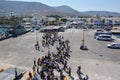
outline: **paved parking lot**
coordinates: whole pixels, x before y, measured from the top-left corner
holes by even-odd
[[[59,35],[63,35],[65,39],[69,39],[70,41],[70,42],[72,53],[70,53],[71,57],[71,58],[68,63],[68,67],[69,65],[72,69],[72,76],[74,76],[74,78],[77,78],[76,69],[77,71],[77,66],[80,65],[82,66],[82,71],[84,74],[88,74],[90,80],[120,80],[120,76],[119,78],[120,72],[120,50],[110,49],[107,48],[107,44],[112,42],[103,41],[99,41],[95,40],[93,36],[94,30],[87,30],[85,33],[86,37],[85,38],[85,43],[87,46],[89,50],[87,51],[81,51],[79,48],[82,43],[82,30],[71,29],[64,32],[59,33]],[[20,36],[16,38],[12,38],[0,42],[0,63],[9,64],[10,64],[26,68],[31,68],[33,64],[33,59],[36,58],[41,57],[47,53],[48,48],[43,48],[41,49],[45,51],[43,52],[39,52],[35,50],[34,46],[36,42],[36,33],[34,32],[32,33],[28,33],[24,35]],[[42,33],[37,33],[39,42],[41,41]],[[50,49],[55,52],[56,50],[55,48],[56,46],[55,44],[55,47],[52,47]]]

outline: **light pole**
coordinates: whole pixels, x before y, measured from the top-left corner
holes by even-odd
[[[83,36],[82,45],[80,47],[81,50],[88,50],[87,46],[85,46],[85,24],[83,27]]]
[[[40,48],[38,38],[38,34],[37,29],[35,29],[35,33],[36,41],[35,47],[36,51],[40,51]],[[37,28],[37,19],[35,19],[35,28]]]
[[[37,19],[35,17],[35,25],[36,37],[36,43],[38,43],[38,39],[37,28],[36,30],[37,26]]]
[[[36,42],[38,42],[38,38],[37,29],[36,32]]]
[[[85,36],[84,38],[85,34],[85,29],[83,27],[83,37],[82,44],[84,47]]]

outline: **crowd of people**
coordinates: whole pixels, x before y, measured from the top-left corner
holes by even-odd
[[[65,72],[69,74],[70,77],[71,75],[71,68],[67,66],[69,65],[67,63],[70,58],[70,54],[68,54],[72,51],[70,51],[69,40],[64,40],[64,37],[62,36],[58,36],[58,33],[56,32],[46,32],[48,33],[44,33],[42,37],[42,47],[48,47],[48,53],[46,55],[39,58],[36,61],[35,57],[34,59],[33,63],[34,61],[33,68],[34,76],[32,77],[30,72],[29,74],[30,78],[34,80],[38,80],[38,78],[37,73],[41,79],[44,80],[55,80],[55,79],[57,80],[58,78],[58,77],[55,77],[54,70],[56,70],[59,74],[60,77],[59,78],[61,80],[62,80],[66,79],[65,75],[62,73]],[[50,51],[50,45],[53,46],[54,46],[55,43],[58,43],[58,46],[56,46],[56,51],[58,52],[54,52]],[[37,45],[36,43],[35,48],[36,50],[40,50],[39,44],[37,41]],[[41,70],[40,68],[41,66]]]
[[[69,44],[70,42],[69,40],[65,40],[63,36],[58,36],[58,33],[56,32],[48,32],[43,34],[41,44],[42,42],[42,47],[48,47],[48,51],[46,55],[38,58],[39,59],[35,59],[34,57],[34,59],[33,63],[34,61],[33,68],[32,67],[34,75],[33,77],[30,71],[29,74],[29,76],[31,80],[39,80],[40,77],[41,80],[58,80],[58,78],[61,80],[68,80],[66,76],[63,74],[64,72],[68,74],[70,77],[71,75],[71,68],[72,67],[68,66],[68,62],[71,56],[70,55],[71,51],[72,52]],[[55,43],[59,43],[58,44],[56,47],[56,52],[52,52],[50,49],[50,45],[53,46],[54,46]],[[36,45],[35,43],[35,49],[39,51],[40,51],[40,48],[39,43],[38,41]],[[81,76],[81,72],[80,67],[77,71],[78,76]],[[55,75],[54,70],[55,70],[59,73],[59,77],[57,77]],[[78,78],[81,80],[86,80],[89,78],[87,77],[88,78],[85,77],[84,79],[81,77]],[[39,78],[37,77],[39,76]]]
[[[48,32],[44,34],[43,33],[42,39],[43,37],[42,42],[42,47],[49,47],[49,45],[55,46],[54,45],[55,41],[57,41],[58,37],[58,33],[56,32]]]

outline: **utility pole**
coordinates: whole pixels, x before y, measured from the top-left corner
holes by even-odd
[[[36,42],[38,42],[38,38],[37,29],[36,31]],[[37,19],[35,17],[35,27],[37,28]]]
[[[87,46],[85,46],[85,29],[86,23],[83,27],[83,34],[82,45],[80,47],[81,50],[88,50]]]

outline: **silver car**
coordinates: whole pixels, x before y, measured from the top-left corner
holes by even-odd
[[[111,35],[106,34],[102,34],[96,37],[97,41],[98,40],[111,41],[112,40]]]
[[[115,43],[107,44],[108,49],[109,48],[118,49],[120,49],[120,43],[114,42]]]

